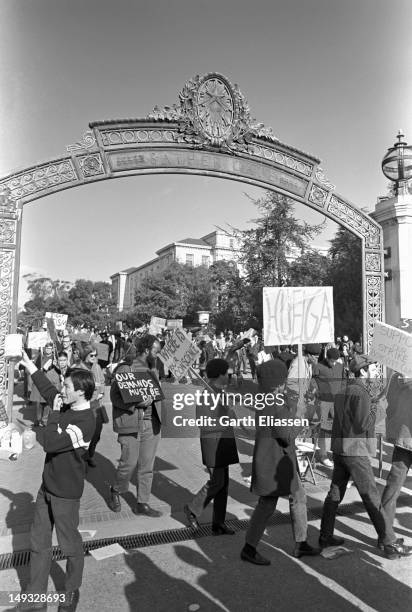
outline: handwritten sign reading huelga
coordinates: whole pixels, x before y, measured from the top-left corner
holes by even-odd
[[[303,344],[325,342],[334,342],[334,321],[333,298],[333,287],[263,287],[263,296],[264,342],[265,346],[292,344]]]
[[[384,323],[376,322],[374,329],[373,337],[369,353],[369,357],[390,368],[408,377],[412,377],[412,334],[406,332]]]
[[[155,377],[149,372],[123,372],[115,374],[115,379],[122,397],[124,404],[134,403],[151,398],[154,401],[164,399],[164,396],[159,384]]]

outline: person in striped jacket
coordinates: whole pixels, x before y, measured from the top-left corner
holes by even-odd
[[[42,396],[53,409],[44,428],[41,442],[46,453],[42,482],[36,501],[30,539],[31,543],[30,580],[26,589],[27,593],[46,593],[52,557],[52,532],[55,525],[57,539],[63,555],[67,558],[65,592],[58,609],[61,612],[75,610],[78,602],[84,564],[84,555],[81,535],[78,530],[80,501],[83,492],[86,467],[83,456],[89,445],[95,429],[95,416],[89,404],[95,389],[93,374],[85,369],[71,369],[67,373],[61,395],[43,372],[39,371],[27,355],[23,353],[22,363],[32,377],[33,382]],[[29,610],[42,609],[33,604],[25,602],[19,609]],[[63,402],[69,408],[63,412],[59,412]]]

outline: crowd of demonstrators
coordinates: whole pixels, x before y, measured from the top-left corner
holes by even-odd
[[[362,352],[360,344],[343,340],[330,345],[308,344],[302,347],[302,359],[300,364],[296,346],[282,346],[267,352],[257,331],[235,335],[230,330],[216,334],[204,328],[190,331],[201,352],[198,365],[200,374],[212,391],[221,395],[214,416],[218,427],[203,425],[200,431],[202,461],[209,473],[209,479],[185,506],[184,511],[189,526],[197,530],[203,510],[213,500],[212,534],[219,536],[234,533],[225,523],[229,481],[229,466],[239,461],[233,427],[221,423],[219,416],[233,416],[230,406],[222,402],[222,394],[234,381],[239,385],[248,365],[257,390],[263,395],[283,393],[284,404],[266,403],[259,415],[276,418],[306,418],[320,426],[319,459],[326,467],[333,468],[330,489],[324,502],[318,547],[308,544],[306,498],[296,456],[295,441],[301,431],[299,427],[257,425],[252,465],[251,491],[259,497],[247,530],[241,558],[258,566],[271,563],[256,550],[280,496],[288,496],[294,541],[293,556],[318,555],[323,547],[344,543],[334,532],[335,516],[346,491],[349,479],[353,479],[378,536],[378,546],[388,559],[410,556],[412,551],[393,531],[397,499],[412,461],[411,381],[395,372],[386,391],[388,405],[388,437],[394,444],[392,467],[382,499],[378,495],[370,460],[376,449],[373,443],[376,414],[376,398],[371,390],[376,367]],[[28,592],[45,592],[50,565],[51,531],[55,523],[59,544],[67,559],[66,593],[68,604],[58,610],[71,610],[78,598],[83,568],[83,552],[78,531],[79,507],[87,465],[95,467],[94,454],[104,424],[109,420],[103,403],[105,386],[111,376],[110,398],[113,412],[113,428],[120,446],[120,459],[109,493],[108,506],[114,512],[120,512],[122,496],[128,491],[132,475],[137,472],[135,514],[156,518],[162,514],[150,506],[154,463],[160,439],[162,401],[145,400],[125,404],[113,375],[131,372],[149,373],[158,379],[167,380],[168,372],[159,372],[159,352],[171,331],[154,336],[145,328],[128,333],[64,333],[30,358],[24,353],[22,364],[30,375],[42,408],[35,415],[41,421],[46,458],[42,484],[37,499],[31,538],[32,559]],[[99,364],[97,348],[99,342],[108,345],[107,359]],[[196,417],[207,415],[210,408],[200,402],[196,408]]]

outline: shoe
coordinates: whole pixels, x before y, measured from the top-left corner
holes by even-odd
[[[325,459],[320,460],[320,463],[324,466],[329,468],[333,468],[334,464],[329,458],[325,458]]]
[[[191,527],[196,530],[200,529],[200,526],[195,515],[194,515],[186,504],[183,508],[183,510],[186,516],[188,522],[188,526]]]
[[[224,524],[213,526],[212,527],[212,535],[216,536],[223,535],[234,535],[235,531]]]
[[[319,545],[321,549],[333,546],[340,546],[344,544],[345,540],[342,538],[333,535],[328,537],[322,536],[319,537]]]
[[[382,551],[384,551],[384,546],[385,546],[382,540],[378,539],[377,543],[377,547]],[[396,540],[396,544],[404,545],[404,538],[399,538]]]
[[[79,588],[74,591],[65,593],[65,601],[60,603],[57,612],[75,612],[76,608],[79,601]]]
[[[97,464],[94,458],[92,457],[86,457],[85,459],[90,467],[97,467]]]
[[[261,555],[256,551],[254,555],[247,552],[243,549],[242,550],[240,556],[242,560],[247,561],[253,564],[265,566],[267,566],[271,565],[271,561]]]
[[[135,511],[135,514],[142,515],[155,518],[162,516],[162,512],[156,510],[152,508],[146,503],[137,503]]]
[[[121,511],[121,506],[120,495],[118,491],[114,488],[111,485],[110,490],[110,500],[106,503],[108,503],[108,506],[112,511],[117,513]]]
[[[293,554],[294,557],[299,558],[302,556],[312,556],[319,555],[321,551],[320,548],[313,547],[310,545],[305,541],[306,542],[297,542],[294,549]]]
[[[384,545],[384,552],[386,557],[391,560],[397,559],[403,557],[412,556],[412,547],[401,544],[396,541],[390,545]]]

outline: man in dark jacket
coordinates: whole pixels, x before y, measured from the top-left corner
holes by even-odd
[[[72,370],[66,375],[61,397],[56,388],[24,353],[22,363],[30,374],[41,395],[53,408],[44,431],[43,448],[47,452],[43,473],[43,481],[37,496],[31,533],[30,581],[27,589],[28,593],[47,593],[48,578],[52,557],[52,532],[55,525],[58,542],[63,554],[67,559],[67,570],[64,596],[60,600],[59,611],[74,611],[77,605],[83,572],[84,558],[82,539],[78,530],[80,501],[84,489],[85,467],[83,455],[90,443],[95,427],[95,418],[90,406],[90,400],[94,391],[94,379],[91,373],[82,369]],[[29,610],[40,609],[33,604],[22,605],[19,609]],[[60,412],[63,400],[70,408],[64,412]]]
[[[121,454],[114,485],[110,487],[110,499],[108,503],[111,510],[115,512],[121,512],[121,505],[120,496],[128,491],[130,480],[137,467],[137,504],[133,511],[137,514],[152,517],[160,517],[162,513],[150,507],[148,503],[151,492],[153,477],[153,470],[156,452],[160,439],[161,413],[161,402],[149,399],[131,404],[125,404],[115,379],[111,387],[111,399],[113,407],[113,429],[118,434],[118,438],[121,448]],[[155,336],[147,334],[138,341],[136,349],[137,353],[130,347],[125,363],[120,364],[113,374],[132,372],[150,372],[158,379],[157,372],[150,367],[156,359],[157,354],[160,349],[160,344]]]
[[[349,367],[355,378],[348,380],[345,392],[337,395],[335,399],[332,432],[332,450],[334,454],[334,465],[331,486],[324,503],[319,540],[321,547],[343,544],[344,540],[333,535],[336,514],[338,507],[344,496],[350,476],[352,477],[376,531],[387,558],[394,559],[412,554],[412,547],[407,547],[397,540],[393,533],[392,528],[387,516],[380,507],[380,500],[369,456],[376,452],[375,431],[375,423],[377,406],[371,399],[368,390],[370,379],[376,377],[377,367],[365,355],[351,361]]]
[[[229,465],[239,462],[233,428],[229,425],[225,425],[220,422],[221,417],[227,414],[227,408],[220,402],[212,412],[209,404],[197,405],[197,418],[204,417],[213,417],[215,425],[206,425],[200,429],[200,439],[203,464],[207,467],[210,475],[209,481],[202,487],[189,504],[183,507],[190,527],[199,528],[198,518],[213,498],[214,502],[213,508],[212,531],[213,535],[234,535],[234,531],[225,525],[225,520],[228,494],[229,478]],[[223,359],[212,359],[206,365],[206,375],[211,388],[217,394],[221,394],[228,383],[228,375],[229,363]]]
[[[392,539],[396,537],[392,530],[396,512],[396,503],[407,476],[409,469],[412,465],[412,380],[395,371],[390,380],[386,394],[388,405],[386,423],[386,439],[394,445],[392,459],[392,465],[382,497],[381,507],[386,514],[391,528]],[[378,546],[382,546],[379,541]]]
[[[285,364],[281,360],[277,359],[258,365],[257,372],[260,390],[267,395],[265,408],[256,415],[257,420],[256,437],[253,459],[251,491],[259,496],[259,500],[250,520],[246,536],[245,545],[241,552],[241,558],[257,565],[270,565],[270,561],[258,553],[256,549],[268,522],[274,511],[279,497],[289,496],[291,521],[295,544],[293,555],[298,558],[304,555],[317,555],[320,551],[307,543],[307,516],[306,495],[299,474],[295,449],[295,438],[300,429],[294,427],[272,425],[270,419],[294,418],[286,405],[279,401],[279,394],[283,391],[288,372]],[[268,422],[259,427],[260,417],[267,417]],[[275,397],[277,402],[269,402],[269,394]]]

